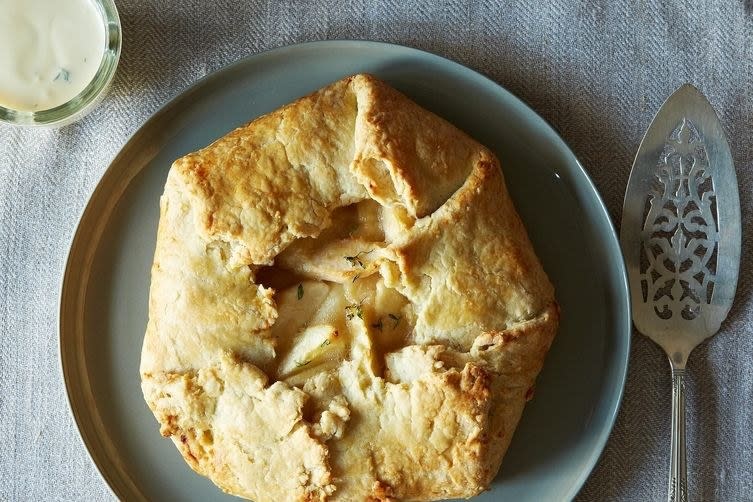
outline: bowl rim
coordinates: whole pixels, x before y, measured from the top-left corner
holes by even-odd
[[[114,77],[119,62],[122,46],[122,27],[118,11],[114,0],[87,0],[93,3],[101,17],[105,31],[105,43],[100,64],[93,78],[78,94],[66,102],[53,108],[37,111],[22,111],[0,105],[0,123],[6,123],[14,126],[31,127],[61,127],[80,119],[90,111],[102,100]]]

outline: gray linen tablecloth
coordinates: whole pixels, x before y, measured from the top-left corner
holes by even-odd
[[[202,76],[240,58],[277,46],[322,39],[372,39],[417,47],[448,57],[487,75],[521,97],[560,131],[595,181],[615,222],[619,221],[623,194],[632,160],[646,127],[664,99],[683,82],[692,82],[709,97],[728,133],[739,180],[743,220],[743,261],[735,306],[719,334],[699,347],[690,360],[687,389],[691,500],[753,501],[753,269],[751,261],[753,226],[753,99],[753,3],[738,1],[555,1],[339,1],[118,1],[125,37],[121,62],[112,90],[103,103],[81,122],[58,130],[0,128],[0,446],[0,500],[109,500],[113,497],[88,458],[69,413],[59,369],[56,328],[58,291],[69,242],[81,211],[105,168],[131,133],[162,104]],[[582,500],[659,500],[665,496],[669,445],[669,374],[664,355],[651,341],[634,332],[628,379],[620,414],[603,456],[578,498]]]

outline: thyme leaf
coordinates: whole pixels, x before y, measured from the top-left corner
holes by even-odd
[[[379,317],[377,322],[376,323],[372,323],[371,326],[372,327],[379,330],[380,331],[382,331],[383,327],[383,322],[381,317]]]
[[[349,263],[352,267],[360,266],[361,268],[365,268],[365,267],[361,259],[360,259],[357,254],[356,256],[346,256],[345,258]]]
[[[304,289],[302,284],[299,284],[297,288],[297,299],[300,300],[303,298],[304,294]]]
[[[359,302],[359,304],[350,304],[345,307],[345,313],[346,319],[351,320],[356,317],[363,319],[363,313],[362,306]]]
[[[308,360],[302,361],[296,360],[294,361],[297,368],[298,366],[299,368],[307,365],[312,361],[310,360]]]
[[[56,76],[53,80],[54,81],[62,80],[66,82],[70,82],[70,72],[64,68],[61,68],[57,75]]]
[[[365,255],[370,253],[374,251],[373,249],[366,251],[362,251],[353,256],[348,256],[344,257],[347,262],[353,267],[359,266],[361,268],[365,269],[366,267],[361,259],[361,255]]]
[[[390,313],[388,316],[393,320],[393,325],[392,327],[393,329],[397,327],[400,322],[400,321],[402,318],[401,316]]]

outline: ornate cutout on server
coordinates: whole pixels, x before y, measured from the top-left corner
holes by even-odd
[[[703,137],[691,121],[683,118],[668,137],[658,163],[653,187],[646,202],[641,263],[641,278],[643,301],[653,306],[655,314],[662,320],[680,316],[687,321],[698,317],[704,307],[711,304],[716,277],[716,266],[719,238],[713,175]]]

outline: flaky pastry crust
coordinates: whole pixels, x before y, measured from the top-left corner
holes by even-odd
[[[356,75],[335,83],[233,131],[207,147],[177,160],[170,170],[163,195],[149,301],[149,318],[141,359],[142,390],[165,436],[172,439],[189,465],[225,491],[254,501],[427,500],[472,496],[487,488],[496,474],[556,331],[559,315],[553,291],[509,197],[498,161],[491,152],[446,122],[370,75]]]

